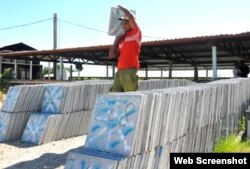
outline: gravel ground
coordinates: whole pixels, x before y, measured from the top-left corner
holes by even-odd
[[[85,142],[86,136],[80,136],[68,139],[53,142],[38,146],[25,143],[18,141],[11,142],[5,143],[0,143],[0,168],[13,169],[45,169],[43,168],[50,169],[63,169],[69,152],[73,152],[81,150]]]

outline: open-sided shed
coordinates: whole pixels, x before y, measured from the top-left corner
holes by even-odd
[[[213,69],[215,79],[217,69],[232,69],[235,62],[241,60],[245,60],[248,64],[250,61],[250,31],[245,33],[225,35],[208,36],[176,39],[153,41],[143,42],[142,44],[140,56],[140,62],[142,67],[147,69],[168,70],[194,70],[195,77],[198,76],[198,70],[209,70]],[[32,51],[12,52],[0,53],[0,55],[8,58],[19,59],[24,59],[36,61],[40,61],[59,62],[60,57],[64,63],[77,63],[99,65],[114,65],[117,61],[116,59],[108,60],[108,52],[111,45],[104,45],[102,46],[96,46],[60,49],[48,50]]]

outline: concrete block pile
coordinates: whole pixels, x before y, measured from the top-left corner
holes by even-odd
[[[249,105],[250,95],[250,79],[232,79],[230,80],[222,80],[205,84],[195,84],[183,87],[153,90],[130,93],[114,93],[101,95],[97,98],[93,112],[87,139],[83,150],[78,153],[70,153],[66,163],[65,168],[101,168],[118,169],[163,168],[161,169],[169,168],[169,152],[210,152],[218,139],[238,130],[238,124],[241,118],[242,111],[243,107]]]
[[[96,97],[97,94],[104,93],[105,88],[101,88],[101,84],[97,83],[93,84],[83,83],[72,83],[74,84],[49,85],[45,87],[45,93],[40,112],[32,114],[28,122],[21,139],[22,141],[31,143],[36,144],[43,144],[49,142],[67,138],[86,134],[88,130],[91,113],[89,109],[92,103],[91,100]]]
[[[112,81],[108,80],[94,81],[88,80],[90,81],[85,81],[40,85],[18,86],[10,87],[0,113],[0,140],[1,142],[20,139],[23,141],[36,144],[42,144],[48,142],[85,134],[87,133],[92,110],[94,106],[96,98],[99,94],[108,93],[112,85]],[[193,82],[186,80],[149,80],[147,81],[140,81],[140,90],[156,89],[163,88],[183,86],[193,84]],[[59,133],[60,134],[54,134],[52,133]]]
[[[40,109],[45,89],[44,86],[38,85],[34,86],[28,85],[30,86],[16,86],[10,87],[7,93],[6,98],[2,106],[0,113],[0,142],[10,141],[13,140],[17,140],[21,138],[23,131],[30,116],[32,112],[36,111]]]

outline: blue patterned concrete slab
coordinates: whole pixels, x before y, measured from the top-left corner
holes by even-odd
[[[0,142],[4,142],[6,139],[6,133],[11,119],[12,115],[11,113],[1,112],[0,113]]]
[[[19,96],[21,91],[21,87],[19,86],[14,86],[9,88],[7,93],[6,100],[5,100],[1,109],[1,111],[8,112],[14,112],[15,107]]]
[[[45,114],[37,113],[36,114],[32,114],[29,119],[23,134],[21,140],[25,142],[36,144],[40,144],[45,128],[48,122],[49,114]]]
[[[46,86],[45,91],[44,99],[43,100],[41,112],[48,113],[52,113],[57,114],[55,113],[60,113],[60,110],[63,97],[63,86],[58,86],[52,85],[50,86]]]
[[[115,95],[109,94],[111,95],[102,95],[97,98],[94,110],[93,111],[92,119],[85,147],[89,149],[97,150],[126,156],[130,155],[133,145],[134,139],[134,135],[136,128],[137,122],[137,118],[140,110],[142,99],[142,95],[123,95],[113,94]]]
[[[91,156],[83,154],[74,153],[70,153],[68,157],[65,165],[65,169],[115,169],[117,164],[117,161],[109,159],[93,156]]]

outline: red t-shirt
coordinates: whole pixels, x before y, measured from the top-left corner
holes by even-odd
[[[120,42],[118,47],[119,47],[120,54],[117,67],[119,71],[120,70],[134,68],[139,68],[140,66],[139,61],[139,57],[141,42],[142,36],[141,31],[139,27],[132,29],[131,31],[125,34],[123,39]]]

